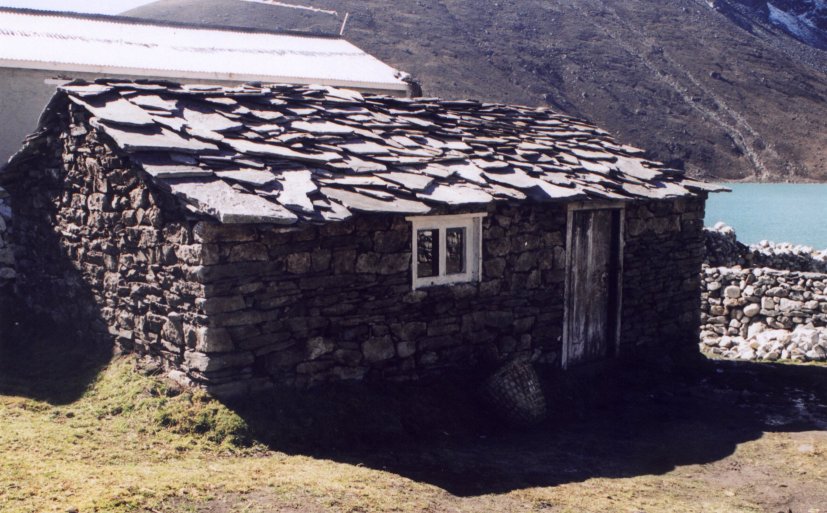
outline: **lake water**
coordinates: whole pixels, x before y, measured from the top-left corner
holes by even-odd
[[[715,193],[710,195],[707,205],[705,224],[710,227],[721,220],[735,229],[738,240],[747,244],[753,244],[765,239],[775,242],[788,242],[808,245],[818,249],[827,249],[827,184],[723,184],[734,191],[730,193]]]

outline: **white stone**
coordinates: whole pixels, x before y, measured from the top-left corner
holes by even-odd
[[[724,293],[725,297],[732,299],[738,299],[741,295],[741,290],[738,286],[734,285],[730,285],[724,289]]]
[[[777,351],[771,351],[763,358],[769,361],[776,361],[780,359],[781,357],[781,353]]]
[[[807,359],[813,361],[822,361],[827,360],[827,351],[820,346],[816,346],[805,354]]]
[[[761,309],[759,305],[755,303],[752,303],[744,307],[743,311],[744,315],[750,318],[754,317],[759,314]]]
[[[747,337],[749,339],[754,339],[757,335],[761,333],[767,329],[767,327],[764,323],[760,322],[756,322],[750,324],[748,328]]]
[[[706,340],[712,338],[716,336],[713,331],[705,330],[701,332],[700,337],[701,340]]]
[[[788,313],[797,310],[801,310],[803,307],[803,302],[791,300],[786,298],[781,298],[778,308],[781,312]]]
[[[820,337],[819,331],[814,328],[809,328],[802,326],[798,326],[793,332],[791,338],[792,342],[806,350],[808,350],[819,343]]]
[[[774,300],[772,298],[768,297],[763,297],[761,300],[761,309],[768,310],[774,310],[776,305]]]
[[[755,360],[756,356],[755,350],[751,349],[747,349],[740,351],[738,354],[738,359],[748,361]]]

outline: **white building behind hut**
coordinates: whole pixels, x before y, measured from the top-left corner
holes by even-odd
[[[405,74],[385,64],[344,39],[336,37],[218,27],[202,27],[177,23],[150,22],[122,17],[49,12],[22,9],[0,8],[0,117],[4,121],[0,133],[0,164],[4,163],[20,146],[22,140],[35,127],[42,108],[54,94],[56,85],[71,79],[93,80],[100,77],[168,79],[180,82],[228,85],[249,82],[328,85],[397,96],[409,96],[410,87]]]

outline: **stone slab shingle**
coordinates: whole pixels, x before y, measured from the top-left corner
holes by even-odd
[[[188,209],[228,222],[294,223],[334,221],[349,218],[353,211],[370,212],[429,213],[437,205],[483,204],[498,201],[535,201],[546,202],[597,199],[626,201],[691,196],[721,189],[684,177],[683,173],[644,159],[642,150],[617,143],[606,132],[583,121],[542,108],[532,108],[467,101],[446,101],[433,98],[390,98],[319,86],[286,85],[225,87],[100,80],[92,84],[80,81],[61,86],[48,111],[54,116],[60,103],[68,100],[90,113],[92,126],[107,135],[153,179],[159,181],[184,201]]]

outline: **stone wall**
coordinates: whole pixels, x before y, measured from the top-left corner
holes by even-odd
[[[658,201],[637,205],[630,205],[626,210],[623,295],[622,301],[623,319],[621,326],[621,354],[637,346],[651,346],[676,350],[693,348],[698,339],[700,303],[700,281],[698,273],[704,258],[703,222],[705,198],[686,200]]]
[[[14,263],[14,257],[11,245],[11,211],[10,204],[7,192],[0,186],[0,330],[6,321],[5,317],[12,302],[13,285],[16,274]]]
[[[701,349],[729,358],[779,360],[777,359],[820,360],[827,359],[827,274],[808,273],[760,268],[745,269],[721,267],[706,267],[703,272],[704,280],[702,310],[703,330],[701,334]]]
[[[178,368],[183,362],[185,341],[194,347],[206,318],[196,311],[196,298],[204,296],[203,289],[192,278],[190,262],[196,262],[201,247],[193,243],[192,225],[179,214],[174,203],[164,195],[148,188],[135,172],[87,127],[83,112],[71,106],[69,112],[60,113],[60,125],[31,152],[32,158],[17,168],[6,187],[14,199],[13,238],[17,251],[18,288],[27,307],[43,319],[74,326],[77,336],[117,343],[121,349],[151,355],[170,369]]]
[[[401,216],[360,217],[347,222],[293,231],[251,226],[199,225],[194,232],[205,253],[200,275],[207,295],[201,313],[211,315],[207,350],[190,353],[192,377],[217,389],[241,386],[233,383],[241,375],[253,386],[266,386],[270,379],[303,385],[319,381],[371,377],[407,379],[455,367],[488,367],[520,353],[556,367],[560,364],[565,276],[566,207],[562,205],[495,206],[489,209],[483,225],[483,270],[481,283],[410,290],[411,225]],[[703,257],[703,199],[653,202],[626,209],[626,248],[622,332],[623,353],[633,353],[646,344],[694,349],[699,329],[699,271]]]
[[[736,266],[757,268],[766,267],[781,270],[827,273],[827,249],[819,251],[805,245],[796,245],[788,243],[775,243],[768,241],[762,241],[758,244],[748,246],[738,241],[734,229],[722,223],[718,223],[714,227],[705,229],[707,261],[710,266],[717,267],[725,266],[732,267]]]
[[[523,354],[548,363],[559,363],[563,314],[566,210],[564,206],[492,206],[483,222],[483,281],[411,291],[411,225],[401,216],[361,216],[345,222],[287,232],[269,227],[198,225],[196,235],[204,250],[204,266],[200,272],[207,296],[201,311],[210,315],[209,359],[196,352],[190,355],[197,378],[216,384],[239,377],[262,378],[303,385],[318,381],[370,377],[409,379],[448,368],[493,365],[513,355]]]

